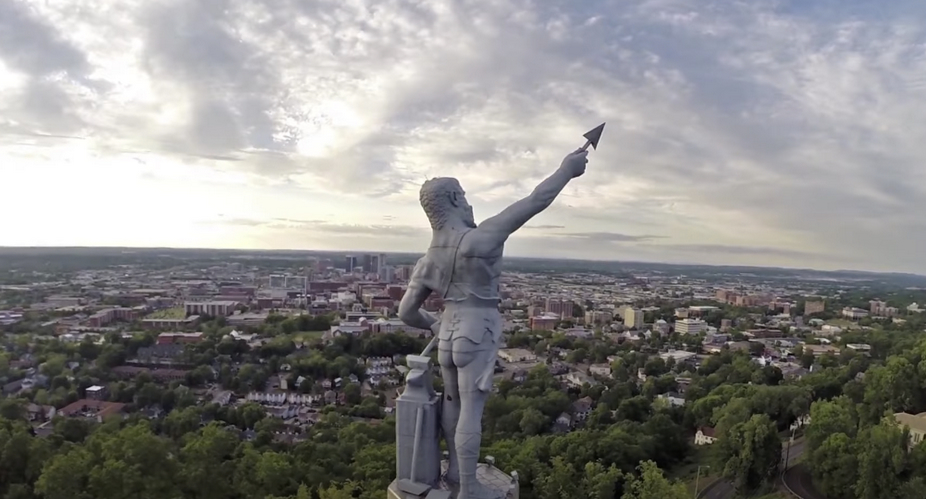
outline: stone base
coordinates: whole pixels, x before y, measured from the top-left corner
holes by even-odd
[[[519,485],[517,479],[490,464],[480,463],[477,468],[477,480],[490,492],[491,496],[484,499],[519,499]],[[442,482],[422,495],[416,495],[404,492],[399,489],[396,480],[388,487],[386,499],[456,499],[456,490],[450,485]],[[442,470],[446,469],[447,462],[442,463]]]

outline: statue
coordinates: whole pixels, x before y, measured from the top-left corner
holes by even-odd
[[[450,455],[445,470],[439,481],[455,493],[455,499],[497,499],[497,493],[487,489],[476,477],[481,441],[481,420],[484,407],[490,393],[501,335],[499,284],[504,244],[510,236],[532,218],[547,208],[570,181],[584,174],[587,162],[587,146],[597,146],[603,125],[585,135],[589,143],[565,157],[560,167],[528,196],[478,225],[460,184],[455,178],[432,178],[423,184],[420,191],[420,201],[433,229],[430,247],[414,268],[408,288],[399,306],[399,317],[409,327],[434,330],[435,338],[421,356],[409,356],[411,391],[406,402],[416,404],[403,415],[402,396],[397,403],[399,418],[397,433],[403,436],[397,446],[399,481],[406,481],[405,492],[414,494],[412,482],[423,484],[422,495],[431,487],[437,487],[433,442],[424,443],[436,429],[437,418],[430,424],[427,417],[438,407],[440,432],[447,443]],[[441,396],[428,387],[430,360],[428,353],[436,342],[445,392]],[[433,291],[444,299],[445,307],[440,320],[420,308]],[[403,445],[410,440],[411,427],[415,427],[413,444]]]

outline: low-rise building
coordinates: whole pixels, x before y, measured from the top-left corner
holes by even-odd
[[[926,439],[926,413],[920,413],[915,415],[907,413],[895,413],[894,418],[899,425],[905,427],[909,430],[910,438],[908,445],[911,447],[916,445]]]
[[[685,318],[677,321],[676,320],[675,327],[676,332],[683,335],[695,334],[699,334],[707,329],[707,323],[700,319]]]
[[[186,344],[199,343],[203,338],[203,333],[201,332],[188,333],[184,332],[174,332],[170,333],[162,333],[157,336],[157,345],[180,344]]]
[[[234,311],[239,302],[227,300],[221,301],[214,301],[192,302],[188,301],[184,303],[184,310],[187,315],[207,315],[215,317],[219,317],[231,315]]]
[[[544,331],[553,331],[560,320],[560,317],[549,315],[541,315],[543,316],[531,317],[529,319],[529,326],[531,330]]]
[[[537,361],[537,356],[528,350],[519,348],[512,348],[508,349],[502,349],[498,351],[498,357],[502,360],[509,363],[528,362],[533,362]]]
[[[695,445],[709,445],[714,443],[716,439],[715,429],[711,427],[699,427],[695,435],[694,441]]]
[[[57,411],[58,414],[64,417],[78,418],[102,422],[106,417],[120,415],[126,404],[98,400],[86,399],[81,399]]]

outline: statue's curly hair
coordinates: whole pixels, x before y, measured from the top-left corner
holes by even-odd
[[[432,229],[437,230],[441,229],[447,222],[449,215],[452,210],[451,197],[454,192],[462,192],[461,185],[457,179],[450,177],[437,177],[425,181],[422,185],[419,196],[420,202],[429,220]]]

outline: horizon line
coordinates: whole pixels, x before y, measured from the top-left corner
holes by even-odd
[[[637,264],[648,265],[661,265],[679,267],[692,266],[716,268],[726,268],[780,270],[825,273],[831,274],[840,273],[857,273],[879,275],[909,276],[926,278],[926,275],[912,272],[894,271],[879,271],[855,269],[846,269],[826,270],[810,268],[751,265],[688,263],[676,263],[656,261],[604,259],[563,257],[544,257],[509,255],[504,255],[505,258],[560,261]],[[52,249],[121,250],[125,249],[144,250],[188,250],[242,252],[336,253],[375,253],[409,255],[423,255],[424,252],[387,251],[379,250],[347,250],[343,249],[333,250],[305,249],[259,249],[159,246],[97,246],[75,245],[40,245],[22,246],[0,245],[0,250],[9,249]]]

